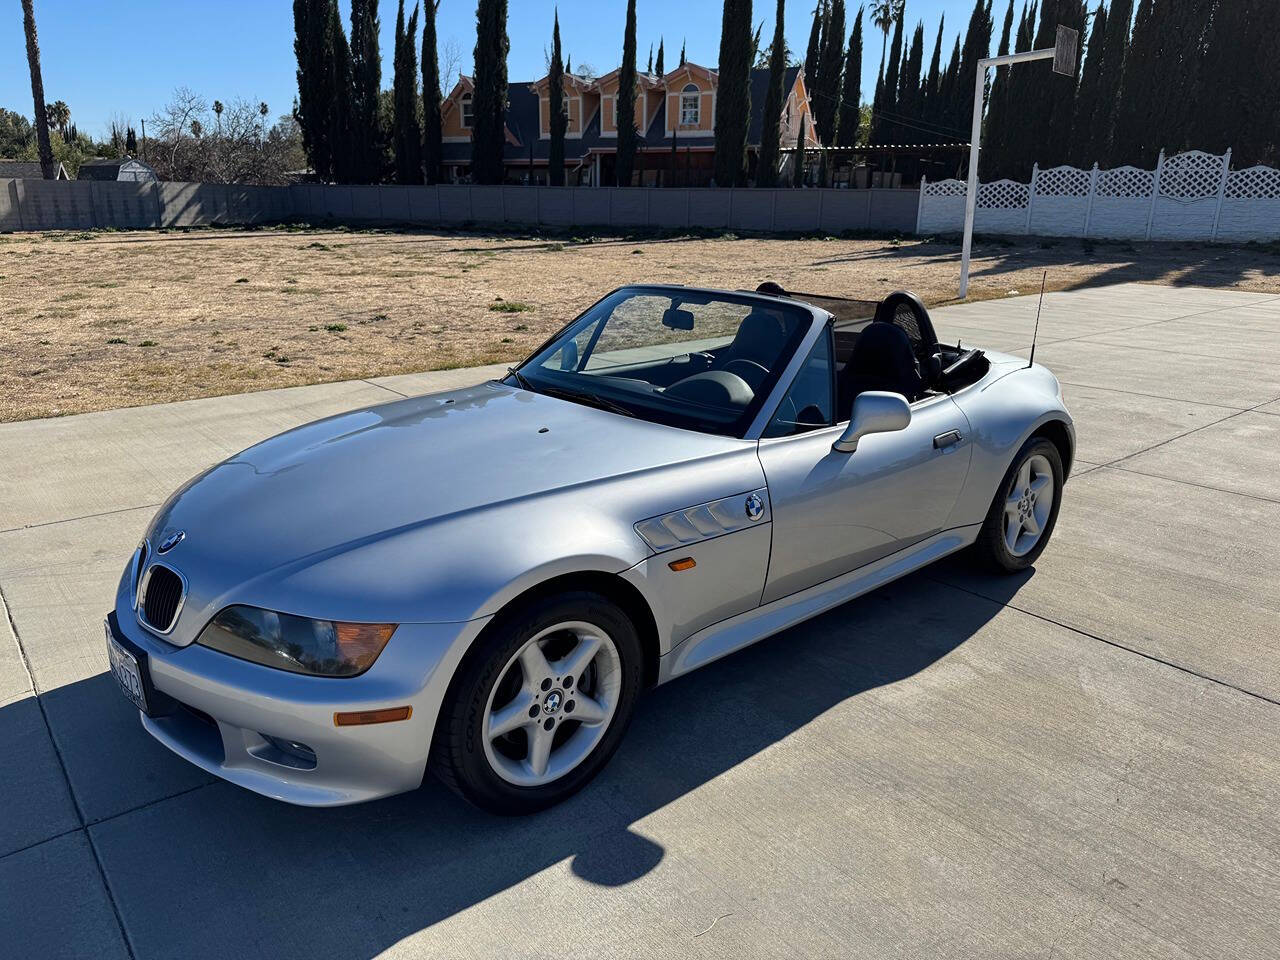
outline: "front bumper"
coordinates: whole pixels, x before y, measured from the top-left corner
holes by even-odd
[[[422,781],[435,723],[449,682],[464,653],[489,618],[460,623],[402,624],[371,669],[358,677],[338,679],[302,676],[248,662],[196,645],[175,648],[139,626],[128,601],[117,601],[116,616],[108,619],[114,635],[145,654],[155,699],[154,716],[140,714],[145,730],[171,750],[210,773],[274,799],[306,806],[334,806],[362,802],[416,788]],[[338,728],[334,713],[404,706],[413,707],[409,720]],[[305,745],[315,756],[283,749],[288,744]]]

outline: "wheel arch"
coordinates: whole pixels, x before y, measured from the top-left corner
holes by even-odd
[[[1045,421],[1037,426],[1031,433],[1031,437],[1041,436],[1053,443],[1058,450],[1062,461],[1064,481],[1070,475],[1074,459],[1074,439],[1072,431],[1066,421],[1056,418]]]
[[[503,612],[535,599],[576,590],[589,590],[600,593],[621,608],[628,616],[636,628],[644,653],[644,677],[646,687],[656,683],[660,653],[656,620],[648,603],[639,589],[618,574],[597,570],[584,570],[557,575],[537,583],[510,600],[495,616],[493,622],[500,622]]]
[[[452,696],[464,666],[482,646],[482,640],[490,631],[501,629],[507,613],[533,600],[575,590],[589,590],[601,594],[621,608],[635,625],[644,655],[643,670],[644,687],[652,687],[657,683],[660,654],[656,621],[647,601],[637,588],[617,574],[595,569],[585,569],[555,575],[526,588],[505,602],[472,641],[454,669],[444,696],[444,703]],[[432,740],[436,738],[444,713],[438,715],[433,725]]]

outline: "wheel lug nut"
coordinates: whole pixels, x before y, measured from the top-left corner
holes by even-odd
[[[563,681],[563,686],[567,689],[573,686],[573,676],[566,676]]]
[[[541,689],[545,691],[550,689],[552,685],[552,682],[550,678],[545,678],[541,683]]]
[[[539,706],[536,704],[530,707],[528,712],[530,718],[536,718],[539,713]]]
[[[548,718],[544,723],[544,729],[549,731],[553,729],[555,723],[554,718]]]
[[[567,714],[573,712],[575,706],[575,702],[571,699],[565,703],[564,710]]]

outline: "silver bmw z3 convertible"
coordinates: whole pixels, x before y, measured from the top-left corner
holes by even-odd
[[[191,480],[160,509],[123,572],[105,630],[112,671],[153,737],[207,771],[273,798],[314,806],[349,804],[413,789],[429,769],[464,798],[491,811],[516,814],[546,807],[582,788],[619,746],[642,689],[674,678],[963,548],[998,570],[1017,571],[1035,562],[1053,531],[1076,437],[1054,375],[1022,358],[938,342],[927,309],[909,292],[876,303],[818,298],[766,284],[753,293],[666,286],[628,286],[606,295],[500,380],[457,391],[402,400],[321,420],[259,443]]]

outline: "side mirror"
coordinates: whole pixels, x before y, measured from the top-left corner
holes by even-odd
[[[852,453],[856,451],[860,438],[870,434],[901,431],[907,427],[911,420],[911,409],[906,399],[902,394],[887,392],[870,391],[859,394],[854,401],[851,419],[842,436],[833,444],[832,449],[837,452]]]

